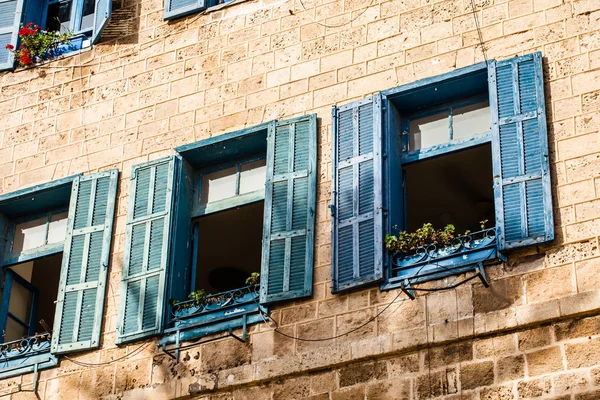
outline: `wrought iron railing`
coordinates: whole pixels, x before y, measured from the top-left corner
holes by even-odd
[[[495,227],[455,237],[448,245],[441,247],[434,244],[418,247],[413,254],[396,253],[392,257],[392,276],[396,278],[425,280],[428,275],[440,276],[440,274],[455,273],[457,268],[483,263],[494,260],[498,257],[496,233]]]
[[[258,302],[260,285],[257,284],[216,294],[210,295],[199,301],[192,299],[173,303],[171,308],[172,320],[173,322],[184,319],[190,318],[215,311],[221,310],[227,308],[237,305],[245,304],[251,302]]]
[[[28,337],[0,344],[0,363],[14,359],[34,356],[42,353],[46,353],[50,351],[51,333],[43,333]]]

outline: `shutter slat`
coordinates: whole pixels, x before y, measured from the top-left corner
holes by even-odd
[[[148,163],[134,166],[132,170],[133,190],[129,198],[123,272],[121,288],[121,302],[119,310],[119,323],[117,331],[117,343],[128,342],[160,333],[163,327],[163,314],[165,306],[165,291],[170,249],[170,238],[175,182],[175,157],[169,157]]]
[[[278,122],[270,126],[268,140],[266,197],[265,203],[261,276],[261,302],[265,303],[308,296],[312,295],[312,285],[315,211],[316,203],[316,115],[310,115],[286,121]]]
[[[118,178],[118,170],[114,170],[76,178],[73,184],[63,259],[54,327],[54,332],[58,332],[52,339],[52,353],[62,353],[99,347],[99,343],[110,252]],[[85,229],[83,234],[81,228],[95,228],[94,232]],[[78,285],[80,289],[73,289],[71,285]],[[81,284],[85,284],[85,288],[81,288]]]
[[[198,12],[207,8],[208,4],[207,0],[165,0],[164,20],[177,18],[196,12]]]
[[[333,117],[334,121],[333,159],[334,165],[332,198],[334,215],[332,219],[332,271],[333,293],[369,284],[383,278],[382,260],[383,256],[383,234],[381,158],[381,115],[380,96],[378,95],[334,109]]]
[[[489,64],[490,101],[492,114],[492,137],[493,159],[496,223],[499,249],[518,247],[548,241],[554,239],[554,231],[548,153],[547,134],[543,85],[541,52]]]
[[[11,52],[6,47],[9,43],[16,47],[18,38],[18,31],[23,11],[24,0],[9,0],[0,3],[0,70],[12,69],[14,66],[14,58]]]

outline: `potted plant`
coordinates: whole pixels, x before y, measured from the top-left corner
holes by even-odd
[[[25,25],[22,24],[18,32],[20,45],[17,50],[12,44],[6,45],[6,49],[12,52],[18,66],[23,67],[42,62],[47,59],[59,55],[61,46],[68,45],[73,35],[70,31],[64,32],[44,30],[39,26],[30,22]]]

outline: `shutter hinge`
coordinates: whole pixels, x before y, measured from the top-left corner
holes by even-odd
[[[328,208],[330,209],[330,211],[332,217],[335,216],[335,206],[334,204],[330,204],[329,206],[328,204]]]

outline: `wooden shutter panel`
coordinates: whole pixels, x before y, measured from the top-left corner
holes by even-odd
[[[206,9],[208,6],[208,0],[165,0],[165,6],[164,19],[172,19],[181,17],[185,15],[200,11]]]
[[[9,43],[16,47],[18,38],[18,31],[21,20],[21,15],[23,7],[23,0],[9,0],[0,3],[0,70],[12,69],[14,65],[14,58],[11,52],[6,47]]]
[[[52,342],[52,353],[62,353],[99,347],[111,242],[115,203],[118,180],[118,170],[112,170],[106,172],[78,177],[73,182],[68,221],[63,256]]]
[[[279,122],[269,128],[267,162],[267,177],[265,197],[260,303],[310,296],[312,292],[316,190],[316,114]]]
[[[95,43],[99,40],[101,33],[105,27],[111,15],[112,9],[112,0],[96,0],[95,9],[94,21],[94,25],[92,37],[92,43]]]
[[[122,281],[120,295],[119,324],[117,331],[117,344],[153,335],[162,332],[162,318],[165,305],[165,282],[169,258],[172,206],[173,202],[175,157],[169,157],[148,163],[134,166],[131,178],[124,253]]]
[[[492,136],[494,183],[497,234],[500,249],[513,248],[552,240],[554,236],[553,216],[550,180],[545,105],[543,87],[542,58],[541,52],[489,64],[490,105],[492,116]]]
[[[380,95],[371,97],[333,109],[333,164],[332,217],[332,292],[336,292],[368,284],[382,279],[383,235],[382,192],[381,116]]]

